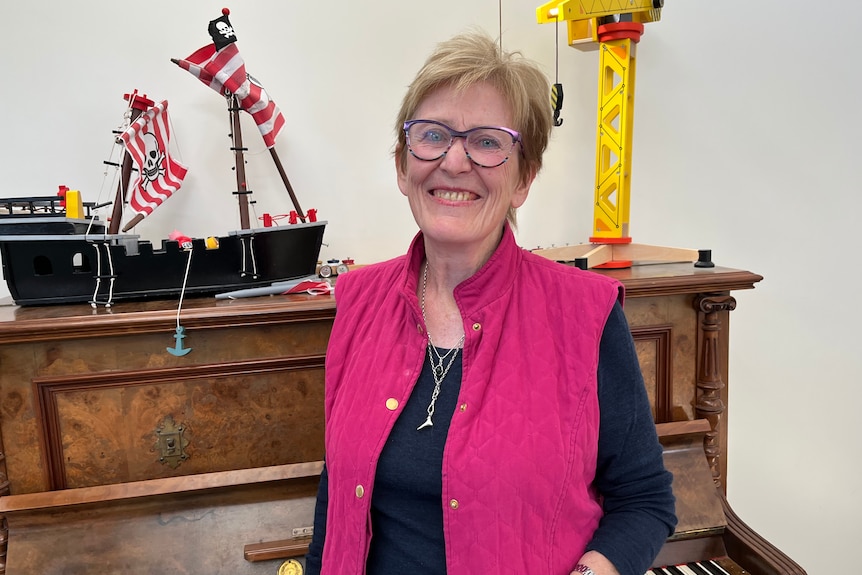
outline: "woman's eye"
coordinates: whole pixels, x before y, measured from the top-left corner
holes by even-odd
[[[430,143],[438,143],[446,140],[442,132],[438,130],[429,130],[424,134],[423,141]]]
[[[500,141],[496,138],[485,135],[476,139],[475,143],[480,149],[489,150],[493,150],[500,149],[501,147]]]

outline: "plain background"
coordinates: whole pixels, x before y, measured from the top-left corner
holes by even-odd
[[[858,36],[862,4],[841,0],[667,1],[661,22],[649,24],[638,48],[630,234],[638,243],[712,249],[716,264],[758,272],[766,278],[753,290],[735,293],[739,306],[731,315],[729,500],[744,520],[814,574],[845,573],[858,563],[860,455],[857,423],[860,403],[859,264],[855,257],[860,207],[858,136],[862,129]],[[489,0],[418,2],[335,0],[324,2],[246,0],[229,7],[248,71],[264,85],[288,121],[276,148],[304,209],[315,208],[328,223],[322,256],[374,262],[403,253],[416,230],[406,201],[396,187],[392,156],[395,114],[407,85],[435,43],[472,26],[480,26],[537,62],[565,85],[564,124],[556,129],[540,175],[520,215],[519,242],[527,248],[585,242],[591,231],[598,56],[565,46],[565,26],[536,24],[537,1]],[[76,2],[35,0],[5,4],[4,85],[0,93],[2,195],[52,195],[60,184],[81,190],[86,201],[106,201],[114,184],[103,173],[124,108],[123,94],[134,89],[170,102],[175,154],[190,170],[183,189],[135,230],[144,238],[158,241],[174,229],[199,238],[237,227],[225,102],[220,96],[171,63],[208,43],[207,22],[219,16],[223,4],[201,1],[83,0]],[[291,203],[250,118],[243,116],[250,187],[255,191],[256,215],[286,213]]]

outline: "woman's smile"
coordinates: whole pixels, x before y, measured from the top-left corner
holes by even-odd
[[[449,202],[465,202],[474,201],[480,197],[476,194],[468,191],[438,188],[431,190],[430,194],[435,198]]]

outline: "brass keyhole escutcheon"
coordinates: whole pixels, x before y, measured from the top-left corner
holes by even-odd
[[[184,425],[177,425],[171,415],[165,417],[162,423],[155,431],[157,437],[157,441],[155,446],[156,450],[159,454],[159,462],[167,465],[173,469],[177,468],[183,460],[187,460],[189,456],[184,451],[190,442],[183,436],[186,429]]]

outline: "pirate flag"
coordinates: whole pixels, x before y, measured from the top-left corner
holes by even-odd
[[[229,44],[236,42],[236,35],[231,25],[228,17],[230,12],[226,9],[223,9],[223,15],[209,23],[209,33],[213,40],[216,51],[220,50]]]

